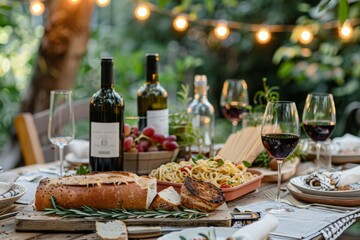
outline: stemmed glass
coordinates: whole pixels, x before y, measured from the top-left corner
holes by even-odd
[[[316,170],[319,170],[320,166],[320,151],[322,142],[326,141],[330,136],[335,128],[336,122],[336,112],[335,105],[332,94],[326,93],[311,93],[307,95],[302,118],[303,126],[304,130],[309,137],[316,143],[316,158],[315,162]]]
[[[290,155],[295,149],[299,141],[300,135],[300,126],[298,114],[296,106],[294,102],[286,101],[274,101],[267,104],[262,121],[261,132],[261,137],[264,147],[268,153],[277,160],[278,170],[277,192],[276,199],[276,208],[268,208],[264,211],[274,214],[285,214],[294,210],[287,208],[282,208],[280,198],[281,174],[281,165],[284,159]]]
[[[221,95],[220,104],[223,113],[226,118],[231,121],[232,125],[232,133],[235,133],[238,123],[243,117],[247,111],[247,108],[249,104],[249,101],[246,81],[244,80],[229,79],[224,82]]]
[[[50,107],[48,127],[48,137],[51,143],[56,145],[59,149],[60,168],[58,174],[60,176],[64,176],[63,151],[64,147],[66,146],[74,139],[75,133],[74,111],[73,104],[72,95],[72,91],[68,90],[55,90],[51,91],[50,100]]]

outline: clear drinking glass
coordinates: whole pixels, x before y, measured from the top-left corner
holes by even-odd
[[[75,133],[74,110],[73,106],[72,91],[68,90],[55,90],[51,91],[50,100],[50,108],[48,128],[48,137],[51,143],[56,145],[59,149],[59,153],[60,167],[58,174],[60,176],[64,176],[63,151],[65,146],[66,146],[74,139]]]
[[[245,80],[229,79],[224,82],[221,95],[220,104],[223,114],[232,124],[232,133],[236,132],[236,129],[238,124],[246,113],[248,108],[249,102],[247,87]]]
[[[335,128],[336,122],[336,112],[335,105],[332,94],[324,93],[311,93],[307,95],[302,118],[303,126],[304,130],[309,137],[316,143],[316,157],[315,162],[316,170],[319,170],[320,166],[320,156],[321,144],[327,140],[330,136]]]
[[[280,198],[281,174],[281,165],[284,159],[290,155],[295,149],[299,141],[300,135],[300,126],[298,114],[296,106],[294,102],[284,101],[278,101],[274,102],[269,102],[265,110],[262,122],[261,131],[261,137],[264,147],[268,153],[277,160],[278,168],[278,180],[277,184],[276,207],[274,208],[269,208],[264,211],[274,214],[284,214],[292,211],[290,208],[282,208]]]

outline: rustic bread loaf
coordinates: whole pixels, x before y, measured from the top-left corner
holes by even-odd
[[[159,192],[158,193],[157,195],[150,206],[150,208],[154,209],[169,210],[173,210],[180,206],[181,204],[181,197],[172,186],[169,187]]]
[[[181,201],[183,206],[190,209],[196,209],[201,210],[207,212],[213,211],[225,202],[225,197],[223,192],[221,189],[210,183],[199,180],[193,179],[189,177],[186,177],[183,184],[181,188]]]
[[[104,173],[93,173],[85,175],[66,176],[61,178],[46,178],[40,181],[35,196],[35,210],[43,210],[51,206],[50,197],[54,197],[58,205],[67,208],[80,208],[85,205],[91,207],[101,209],[116,209],[120,208],[142,210],[147,210],[157,194],[156,179],[145,176],[138,176],[135,174],[127,172],[106,172]]]
[[[119,220],[113,220],[115,221],[101,222],[96,221],[96,232],[99,238],[103,240],[127,240],[128,238],[127,228],[124,222],[123,222]]]

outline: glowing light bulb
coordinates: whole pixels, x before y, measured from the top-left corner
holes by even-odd
[[[70,3],[75,4],[79,3],[80,0],[69,0]]]
[[[30,6],[30,10],[31,14],[36,15],[34,16],[38,16],[42,15],[45,9],[44,5],[41,1],[35,0],[36,1],[31,1]]]
[[[264,28],[260,28],[256,34],[256,38],[259,43],[264,44],[268,43],[269,42],[271,38],[271,34],[268,29]]]
[[[180,15],[176,17],[173,22],[173,27],[178,31],[184,31],[188,28],[189,24],[187,18],[184,16],[182,15]]]
[[[139,20],[144,20],[148,19],[150,15],[150,11],[149,7],[145,4],[139,4],[135,9],[134,13],[136,18]]]
[[[306,44],[310,43],[313,39],[313,35],[309,30],[305,29],[300,33],[300,36],[299,41],[304,44]]]
[[[346,40],[351,38],[353,34],[353,29],[352,27],[349,23],[345,23],[339,30],[339,35],[341,38]]]
[[[224,23],[220,23],[215,27],[214,32],[215,36],[219,39],[223,40],[227,38],[228,37],[230,33],[230,29],[226,26],[228,25]]]
[[[112,0],[96,0],[96,4],[100,7],[104,7],[108,6],[111,1]]]

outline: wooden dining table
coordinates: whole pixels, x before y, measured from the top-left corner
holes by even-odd
[[[95,232],[57,232],[35,231],[17,231],[16,229],[15,214],[8,217],[4,217],[0,216],[0,239],[11,239],[15,240],[30,239],[99,239]],[[263,189],[276,188],[276,184],[272,182],[262,182],[260,188],[241,197],[226,203],[229,210],[233,210],[235,206],[242,206],[253,203],[258,202],[270,200],[264,195]],[[55,165],[55,163],[46,163],[48,164],[37,165],[31,165],[10,170],[22,175],[38,171],[41,168],[53,168]],[[14,213],[21,211],[26,205],[19,204],[15,204],[16,207],[10,212]],[[309,167],[306,164],[301,163],[298,168],[297,174],[302,174],[300,173]],[[313,239],[324,239],[320,232],[318,236],[313,237]],[[284,188],[288,182],[284,182],[283,184]],[[350,239],[356,239],[355,237]],[[155,238],[149,238],[152,239],[157,239]],[[282,239],[287,239],[286,237]],[[360,234],[358,237],[360,238]]]

